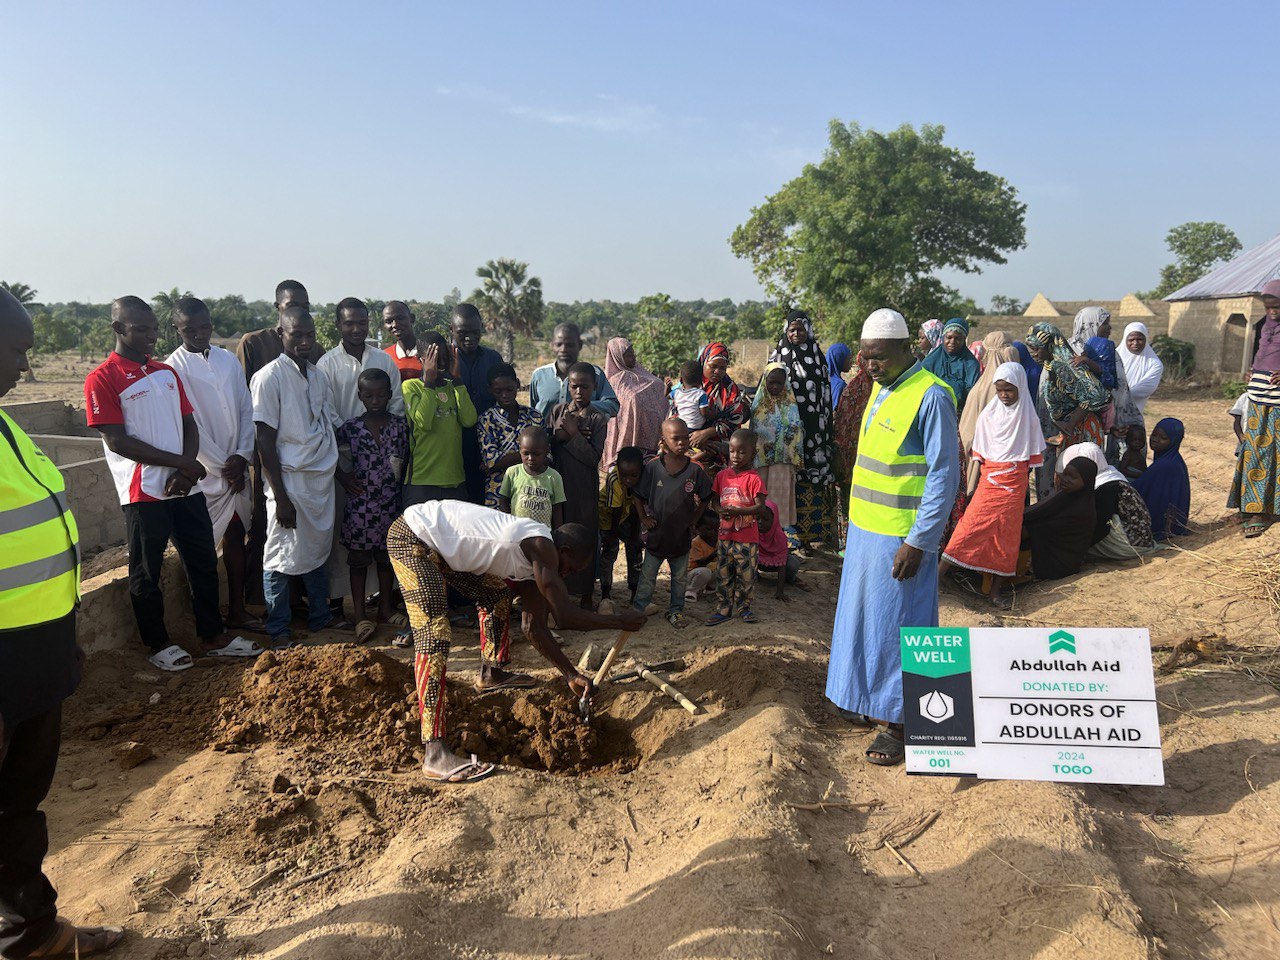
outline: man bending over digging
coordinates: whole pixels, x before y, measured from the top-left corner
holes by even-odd
[[[476,689],[482,692],[533,687],[537,682],[528,675],[508,671],[511,590],[523,600],[524,632],[537,650],[564,674],[575,700],[584,695],[595,698],[591,678],[577,671],[555,642],[546,621],[550,610],[562,628],[638,630],[646,619],[642,612],[631,608],[609,616],[591,612],[572,602],[563,577],[585,568],[595,555],[595,543],[591,533],[579,524],[567,524],[553,531],[541,523],[458,500],[444,500],[410,506],[390,527],[387,538],[388,552],[405,599],[413,633],[415,682],[419,699],[424,750],[423,772],[434,781],[452,783],[477,781],[494,773],[495,765],[461,757],[450,750],[445,738],[445,677],[451,636],[445,588],[450,587],[477,603],[482,663]]]

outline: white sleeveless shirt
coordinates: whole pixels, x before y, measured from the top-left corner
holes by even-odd
[[[442,500],[410,506],[404,511],[403,518],[414,534],[437,552],[452,570],[480,575],[489,574],[515,581],[534,579],[533,566],[521,550],[521,541],[532,538],[552,539],[550,527],[532,520],[515,517],[489,508],[458,500]]]

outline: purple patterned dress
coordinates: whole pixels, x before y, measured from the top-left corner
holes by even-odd
[[[386,550],[387,531],[400,512],[400,482],[392,462],[394,457],[402,474],[409,456],[409,428],[405,418],[391,415],[382,430],[380,440],[376,440],[361,417],[351,419],[338,428],[336,433],[339,444],[350,445],[354,476],[364,485],[359,495],[348,495],[339,536],[340,542],[349,550]]]

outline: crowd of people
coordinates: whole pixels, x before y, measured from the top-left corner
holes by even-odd
[[[518,606],[522,635],[562,673],[575,697],[594,698],[593,682],[567,659],[551,628],[636,630],[659,612],[674,629],[687,628],[686,605],[715,585],[706,625],[757,621],[754,591],[762,573],[773,575],[779,600],[816,549],[844,556],[826,694],[846,718],[874,729],[868,761],[887,766],[903,760],[900,627],[937,625],[940,588],[954,582],[1007,609],[1013,583],[1076,574],[1086,559],[1134,560],[1187,530],[1191,494],[1179,420],[1163,418],[1147,433],[1143,409],[1164,374],[1143,324],[1130,324],[1116,345],[1106,309],[1080,310],[1071,333],[1037,322],[1018,340],[999,330],[971,343],[966,320],[926,320],[914,337],[901,314],[882,308],[866,319],[857,349],[838,342],[824,352],[807,313],[791,309],[757,385],[735,383],[727,344],[709,342],[669,380],[650,373],[625,337],[608,341],[604,368],[582,361],[582,333],[570,323],[554,329],[551,362],[534,370],[526,391],[515,368],[484,344],[480,312],[459,303],[447,331],[420,332],[406,302],[390,301],[380,317],[391,345],[372,346],[368,306],[354,297],[339,302],[331,319],[340,342],[322,352],[305,286],[286,280],[276,290],[277,323],[243,337],[235,355],[215,345],[209,308],[194,296],[177,300],[170,320],[182,343],[164,362],[152,357],[161,324],[146,301],[126,295],[111,305],[116,349],[84,382],[88,424],[100,432],[125,520],[131,600],[139,634],[157,669],[183,672],[194,657],[167,634],[160,577],[164,552],[172,542],[186,571],[203,656],[247,658],[292,645],[292,623],[304,600],[308,628],[340,630],[366,642],[386,623],[397,645],[413,648],[427,777],[442,783],[475,782],[495,768],[448,747],[444,689],[452,627],[474,623],[481,637],[480,691],[534,686],[533,677],[510,670],[510,618]],[[74,640],[79,544],[59,473],[7,416],[0,416],[10,487],[0,508],[6,551],[22,559],[23,581],[0,580],[0,625],[17,641],[0,646],[0,671],[33,679],[0,702],[0,874],[0,949],[67,946],[89,953],[118,940],[113,930],[77,928],[53,914],[54,893],[38,869],[48,842],[38,810],[56,760],[60,706],[80,678]],[[1245,516],[1244,535],[1258,536],[1280,511],[1276,437],[1280,392],[1280,280],[1267,285],[1247,393],[1231,411],[1240,445],[1230,504]],[[0,395],[16,384],[33,337],[30,319],[14,298],[0,291]],[[654,597],[662,565],[671,578],[665,606]],[[619,553],[626,564],[625,594],[613,589]],[[217,561],[220,552],[229,589],[223,615]]]

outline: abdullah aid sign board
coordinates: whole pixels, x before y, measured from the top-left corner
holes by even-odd
[[[953,628],[903,628],[900,635],[903,675],[906,764],[908,774],[970,776],[982,778],[1162,785],[1164,778],[1149,637],[1146,629],[1019,629]]]

